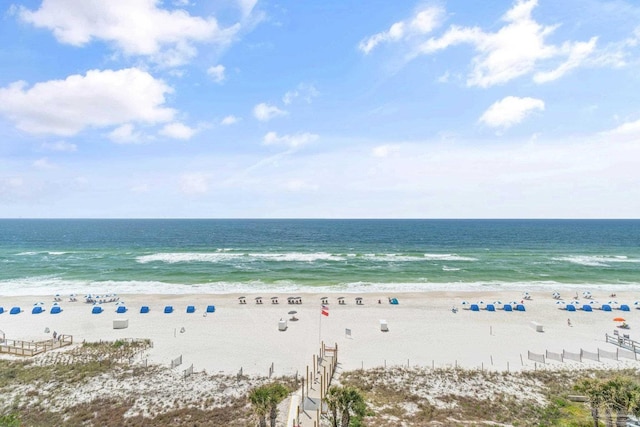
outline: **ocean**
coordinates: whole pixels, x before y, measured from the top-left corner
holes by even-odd
[[[338,292],[392,292],[434,290],[524,289],[553,291],[559,287],[619,289],[640,289],[640,220],[340,220],[160,219],[104,220],[82,219],[0,219],[0,295],[34,295],[104,293],[153,293]]]

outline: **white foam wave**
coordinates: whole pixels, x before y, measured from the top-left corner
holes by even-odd
[[[558,283],[553,281],[525,282],[513,282],[507,283],[495,281],[466,283],[454,282],[431,283],[425,282],[398,282],[390,283],[352,282],[336,285],[314,286],[303,285],[290,281],[280,281],[276,283],[265,283],[261,281],[237,282],[218,282],[194,284],[167,283],[155,281],[99,281],[65,280],[53,277],[33,277],[19,280],[10,280],[0,281],[0,294],[8,296],[51,296],[58,293],[64,297],[73,293],[77,295],[94,294],[163,294],[167,295],[190,294],[261,294],[268,295],[296,293],[300,294],[321,293],[331,294],[342,293],[354,294],[371,293],[390,293],[444,291],[487,291],[512,291],[520,293],[524,290],[529,292],[542,291],[548,292],[557,291],[589,290],[609,293],[623,289],[640,293],[640,282],[599,285]]]
[[[185,262],[206,262],[217,263],[238,260],[254,261],[261,260],[292,262],[336,261],[344,261],[344,257],[323,252],[315,253],[302,253],[298,252],[284,253],[232,253],[224,251],[209,253],[158,253],[136,257],[138,263],[162,262],[171,264]]]
[[[15,255],[18,256],[26,256],[43,255],[56,256],[68,254],[70,252],[64,251],[45,251],[41,252],[33,251],[24,251],[26,252],[21,252]]]
[[[442,267],[442,270],[445,271],[460,271],[460,268],[449,267],[445,265],[445,266]]]
[[[137,262],[142,263],[161,262],[170,264],[177,263],[200,262],[221,263],[241,260],[249,262],[256,261],[291,262],[309,262],[324,261],[335,262],[362,258],[369,261],[388,262],[412,262],[428,260],[441,261],[477,261],[476,258],[461,256],[454,254],[424,254],[420,256],[405,255],[392,253],[386,254],[365,254],[359,255],[354,253],[344,254],[334,254],[323,252],[306,253],[302,252],[270,253],[248,253],[230,252],[226,250],[219,250],[215,252],[156,253],[136,257]]]
[[[477,258],[461,256],[456,254],[424,254],[424,257],[430,260],[449,261],[477,261]]]
[[[569,256],[551,258],[556,261],[562,261],[585,266],[608,267],[614,263],[640,263],[640,259],[629,258],[626,256],[611,256],[589,255],[573,255]]]

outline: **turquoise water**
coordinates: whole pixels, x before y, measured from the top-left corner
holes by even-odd
[[[558,286],[640,287],[640,220],[16,220],[0,220],[0,295],[118,292],[155,293],[283,291],[411,291],[429,289],[459,289],[520,287],[553,289]]]

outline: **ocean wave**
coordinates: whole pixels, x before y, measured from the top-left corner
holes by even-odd
[[[549,292],[558,291],[583,291],[587,289],[592,291],[609,293],[623,289],[630,291],[640,291],[640,282],[590,285],[591,284],[568,284],[549,281],[515,282],[484,281],[480,282],[396,282],[382,283],[358,281],[331,285],[304,285],[285,280],[274,283],[266,283],[258,280],[242,282],[217,282],[194,284],[168,283],[156,281],[114,281],[66,280],[54,277],[43,276],[7,281],[0,281],[0,294],[7,296],[51,296],[59,293],[64,298],[72,293],[81,296],[87,294],[159,294],[170,295],[193,294],[263,294],[264,296],[280,294],[315,294],[319,293],[334,294],[392,293],[442,291],[470,292],[485,291],[513,291],[519,293],[525,290],[530,292],[539,291]]]
[[[614,256],[592,255],[572,255],[570,256],[559,257],[551,258],[555,261],[562,261],[585,266],[602,267],[610,267],[610,264],[619,263],[640,263],[640,259],[634,258],[629,258],[626,256]]]
[[[64,251],[40,251],[42,252],[36,251],[24,251],[26,252],[21,252],[16,254],[16,256],[32,256],[39,255],[58,256],[67,254],[70,252]]]
[[[424,254],[424,257],[430,260],[449,261],[470,261],[468,262],[478,261],[477,258],[462,256],[455,254]]]
[[[464,261],[468,262],[477,261],[477,258],[461,256],[454,254],[434,254],[410,255],[393,253],[383,254],[368,253],[364,254],[349,253],[345,254],[333,254],[325,252],[315,252],[311,253],[297,252],[273,253],[247,253],[231,252],[227,249],[214,252],[188,252],[182,253],[178,252],[149,254],[136,257],[137,262],[142,263],[161,262],[171,264],[177,263],[200,262],[221,263],[240,260],[247,261],[300,262],[310,263],[318,261],[337,262],[358,259],[381,262],[414,262],[427,260],[440,261]]]
[[[140,256],[135,259],[139,263],[162,262],[171,264],[185,262],[207,262],[216,263],[240,260],[253,261],[261,260],[291,262],[337,261],[345,261],[344,257],[323,252],[315,253],[302,253],[298,252],[284,253],[232,253],[224,251],[219,252],[203,253],[159,253]]]

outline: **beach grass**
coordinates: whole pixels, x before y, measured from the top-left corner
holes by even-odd
[[[130,362],[151,344],[148,340],[86,343],[67,352],[56,352],[32,359],[18,360],[0,360],[0,413],[8,420],[19,420],[17,425],[26,426],[55,425],[60,426],[197,426],[245,426],[250,424],[253,415],[247,397],[249,390],[256,386],[274,381],[275,379],[241,376],[193,374],[196,378],[187,380],[168,367]],[[294,378],[277,378],[292,389],[295,385]]]
[[[18,420],[22,426],[54,425],[67,426],[242,426],[253,425],[254,420],[247,394],[255,387],[272,382],[276,379],[198,373],[198,378],[192,381],[176,376],[169,368],[161,366],[142,366],[123,362],[120,356],[123,347],[130,347],[131,343],[102,342],[86,344],[68,352],[74,354],[76,363],[55,362],[56,358],[50,355],[39,360],[0,360],[0,413]],[[584,427],[592,425],[589,408],[585,403],[573,402],[568,398],[577,380],[586,377],[608,378],[620,374],[640,380],[638,373],[632,369],[551,370],[504,372],[459,368],[383,367],[370,369],[341,372],[340,384],[356,387],[364,394],[368,409],[363,425],[382,427],[392,426],[481,425],[492,423],[516,426],[562,426]],[[296,386],[294,378],[277,378],[292,389]],[[96,378],[101,389],[103,393],[96,393]],[[87,394],[89,398],[79,399],[80,394]],[[153,394],[159,394],[160,399],[152,400]]]
[[[588,405],[584,403],[569,401],[568,396],[574,394],[573,385],[578,379],[587,376],[607,378],[623,373],[638,379],[638,374],[633,370],[578,370],[556,371],[496,372],[461,369],[431,369],[401,367],[403,368],[358,370],[342,373],[340,383],[358,388],[364,393],[371,415],[365,419],[365,425],[384,427],[401,425],[408,426],[451,425],[484,425],[488,423],[518,426],[546,426],[581,427],[592,426],[593,422]]]

